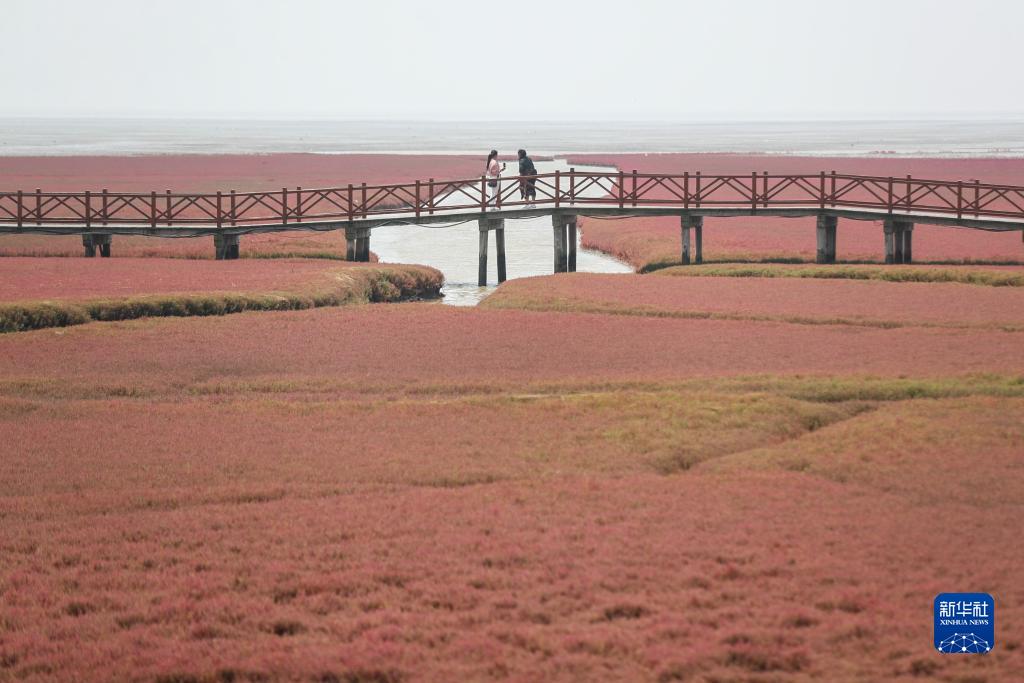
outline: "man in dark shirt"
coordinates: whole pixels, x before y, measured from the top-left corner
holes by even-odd
[[[532,161],[524,149],[518,149],[520,185],[521,199],[527,201],[526,207],[529,208],[533,206],[533,202],[536,198],[536,179],[537,171]]]

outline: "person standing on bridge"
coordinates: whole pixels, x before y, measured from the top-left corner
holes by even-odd
[[[533,208],[536,197],[536,179],[537,171],[533,162],[524,149],[518,150],[521,199],[526,201],[526,208]]]
[[[496,206],[498,196],[500,195],[500,173],[505,170],[506,164],[503,163],[499,166],[497,159],[498,154],[497,150],[491,150],[488,156],[486,164],[486,170],[488,194],[488,205],[493,204]]]

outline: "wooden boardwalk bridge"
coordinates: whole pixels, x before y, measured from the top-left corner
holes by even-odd
[[[389,185],[352,185],[323,189],[283,188],[279,191],[195,193],[52,192],[34,191],[0,192],[0,233],[81,234],[86,256],[109,256],[113,234],[170,237],[213,236],[217,259],[237,259],[240,237],[247,234],[301,230],[316,231],[345,230],[348,260],[367,261],[372,229],[395,224],[451,224],[477,221],[480,233],[479,283],[486,284],[489,232],[495,232],[499,282],[505,279],[504,221],[508,219],[549,215],[553,220],[554,272],[575,271],[577,217],[678,216],[681,221],[681,263],[701,262],[703,217],[752,216],[816,217],[818,263],[835,263],[838,219],[882,221],[886,263],[911,263],[913,226],[919,223],[995,231],[1024,231],[1024,187],[971,182],[851,175],[834,172],[804,175],[757,173],[747,175],[657,174],[634,172],[595,173],[571,171],[502,178],[499,188],[489,188],[486,178],[419,181]],[[537,197],[529,204],[520,198],[520,183],[528,180],[534,183]],[[691,233],[695,254],[691,260]]]

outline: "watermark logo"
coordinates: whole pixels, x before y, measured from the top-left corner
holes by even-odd
[[[949,654],[985,654],[994,648],[994,599],[988,593],[944,593],[936,596],[934,603],[934,645],[939,652]]]

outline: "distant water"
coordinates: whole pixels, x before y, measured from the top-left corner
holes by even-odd
[[[359,153],[478,153],[487,149],[513,150],[526,144],[533,155],[554,155],[562,153],[685,152],[711,152],[870,156],[874,155],[1024,157],[1024,118],[1008,120],[669,123],[537,122],[256,121],[204,120],[0,119],[0,156],[199,154],[300,152],[330,154]]]

